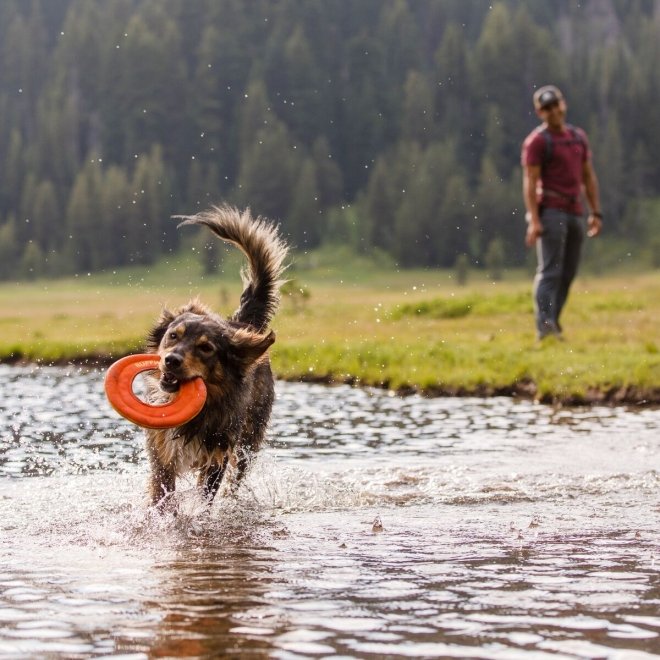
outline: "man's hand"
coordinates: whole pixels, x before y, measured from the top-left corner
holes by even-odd
[[[532,213],[527,213],[526,216],[527,226],[527,230],[525,238],[525,243],[527,247],[533,247],[536,243],[537,239],[542,235],[543,231],[541,223],[538,217],[532,217]]]
[[[602,220],[599,216],[592,213],[588,218],[588,228],[587,235],[590,237],[594,237],[600,234],[602,227]]]

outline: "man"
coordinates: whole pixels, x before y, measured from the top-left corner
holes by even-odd
[[[582,217],[583,213],[581,197],[584,191],[590,211],[587,236],[599,235],[602,227],[602,214],[600,205],[598,182],[591,162],[591,153],[585,132],[566,123],[567,104],[560,90],[552,85],[538,88],[532,97],[536,113],[543,123],[525,139],[522,150],[523,190],[527,224],[526,243],[528,247],[536,246],[538,266],[534,282],[534,305],[537,331],[539,339],[551,336],[561,336],[560,315],[567,298],[570,286],[577,272],[584,232]]]

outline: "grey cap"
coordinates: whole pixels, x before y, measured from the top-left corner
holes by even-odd
[[[544,108],[553,103],[563,100],[563,95],[559,89],[552,85],[547,85],[536,90],[533,96],[534,107],[538,110]]]

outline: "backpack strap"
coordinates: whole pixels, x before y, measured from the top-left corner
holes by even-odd
[[[572,136],[572,143],[580,144],[584,148],[586,148],[586,145],[582,135],[574,125],[567,124],[567,128],[570,132]]]
[[[541,165],[542,169],[550,162],[553,154],[553,140],[552,135],[548,128],[541,125],[537,130],[543,135],[545,143],[543,158]],[[572,143],[579,144],[586,150],[586,144],[581,134],[574,125],[567,124],[566,127],[571,134],[572,138],[570,142]]]
[[[541,127],[540,131],[544,138],[545,145],[542,163],[541,165],[542,169],[549,163],[552,157],[553,151],[553,142],[551,134],[547,127]]]

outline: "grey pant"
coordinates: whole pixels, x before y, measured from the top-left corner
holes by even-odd
[[[537,329],[540,336],[560,331],[559,318],[567,298],[570,286],[577,272],[584,235],[584,228],[582,218],[557,209],[547,208],[541,212],[541,221],[543,232],[536,245],[538,265],[534,282],[534,305]]]

